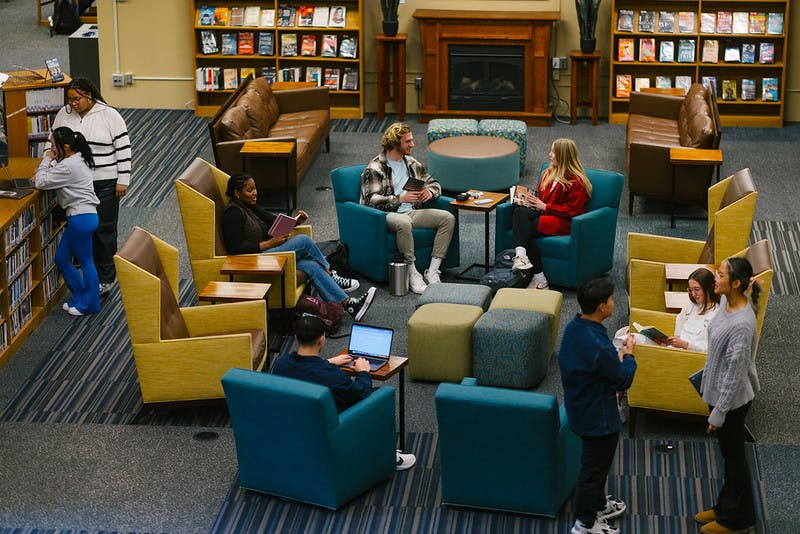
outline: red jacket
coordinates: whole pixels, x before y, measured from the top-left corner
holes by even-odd
[[[590,196],[577,176],[568,176],[570,181],[567,186],[555,181],[555,188],[550,184],[543,188],[544,174],[538,186],[538,197],[547,205],[546,209],[540,216],[537,229],[542,233],[549,235],[569,235],[571,231],[571,218],[585,212],[585,208]],[[545,173],[550,172],[548,169]]]

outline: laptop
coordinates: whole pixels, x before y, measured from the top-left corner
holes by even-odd
[[[380,327],[357,323],[353,323],[351,327],[348,353],[352,356],[354,360],[358,358],[365,358],[370,364],[370,371],[374,371],[388,364],[390,356],[391,347],[393,338],[393,330],[389,328]],[[353,362],[347,365],[353,367]]]

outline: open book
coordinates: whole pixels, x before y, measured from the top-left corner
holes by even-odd
[[[662,345],[666,343],[668,336],[656,328],[652,326],[643,326],[636,322],[633,322],[633,325],[637,330],[641,334],[657,343]]]
[[[527,196],[533,194],[535,197],[536,191],[529,188],[521,185],[511,186],[511,196],[514,202],[523,205],[527,207],[532,207],[527,199]]]
[[[272,237],[287,235],[298,224],[298,217],[290,217],[284,214],[279,213],[269,230],[268,235]]]
[[[417,178],[409,177],[407,181],[403,187],[404,190],[409,191],[418,191],[422,190],[425,186],[425,181]]]

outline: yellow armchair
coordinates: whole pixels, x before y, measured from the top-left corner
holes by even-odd
[[[264,300],[188,308],[178,307],[178,250],[138,227],[134,227],[133,231],[114,257],[143,400],[147,403],[183,401],[224,397],[220,379],[230,368],[259,369],[264,365],[267,348],[266,306]]]
[[[229,175],[200,158],[196,158],[175,182],[183,226],[196,290],[200,293],[211,280],[222,281],[228,280],[227,275],[220,274],[220,269],[226,258],[227,254],[222,236],[222,215],[228,202],[224,194]],[[304,292],[307,276],[296,268],[295,252],[269,253],[287,257],[285,269],[285,285],[282,289],[286,305],[292,308]],[[281,308],[281,292],[271,290],[267,301],[270,308]],[[274,288],[281,288],[281,275],[261,276],[252,280],[272,283]],[[295,227],[293,234],[304,233],[311,236],[311,227],[307,225]],[[248,280],[245,276],[239,280]]]

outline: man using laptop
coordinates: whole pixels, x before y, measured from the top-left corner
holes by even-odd
[[[298,351],[282,355],[277,359],[272,370],[273,374],[320,384],[329,388],[337,405],[337,409],[340,413],[372,393],[372,380],[369,373],[370,363],[364,358],[354,359],[346,354],[333,357],[327,360],[319,356],[325,343],[325,325],[319,317],[305,313],[295,323],[295,338],[298,344]],[[415,464],[416,459],[413,454],[404,454],[398,450],[396,454],[397,462],[396,467],[397,471],[409,469]],[[357,373],[354,380],[339,367],[352,362]]]

